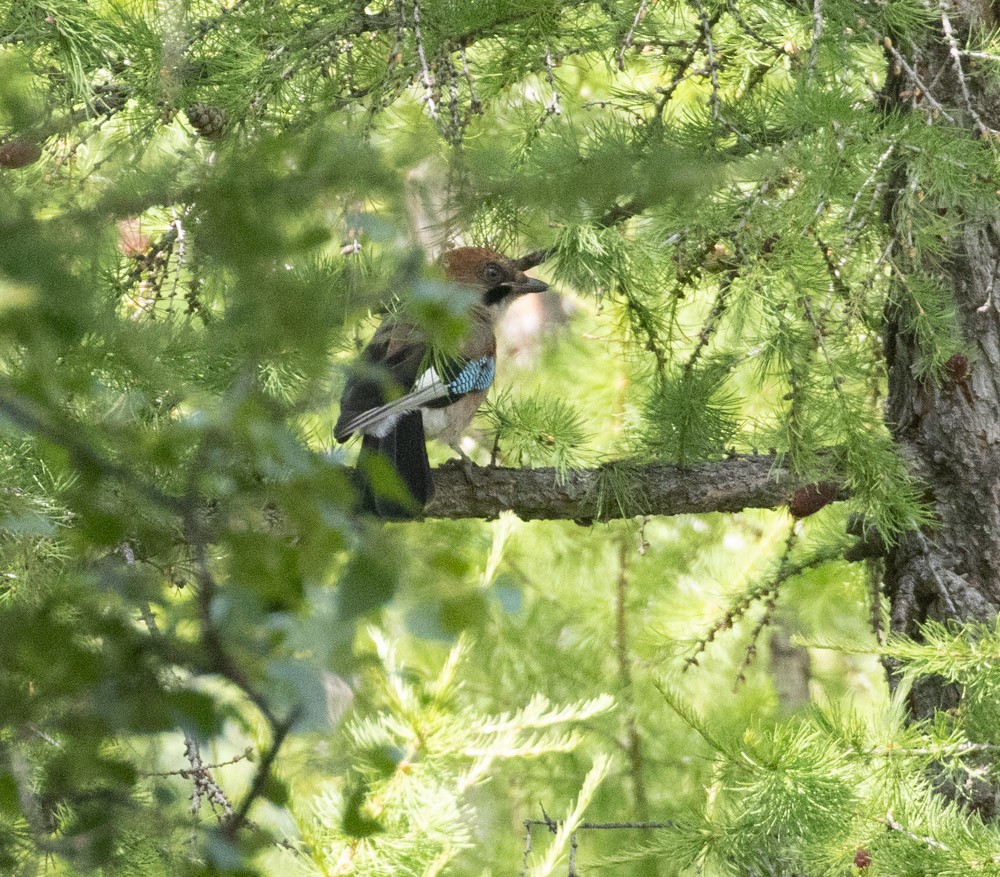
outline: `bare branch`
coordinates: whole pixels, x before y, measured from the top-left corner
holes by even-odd
[[[794,523],[790,529],[784,545],[783,551],[778,563],[778,571],[775,577],[774,586],[767,592],[762,595],[763,611],[752,631],[745,652],[743,661],[738,671],[733,688],[734,694],[747,680],[746,674],[750,670],[758,652],[758,644],[765,627],[771,624],[780,590],[781,577],[790,565],[790,557],[797,540],[797,529]]]
[[[954,125],[956,119],[935,99],[928,86],[900,52],[895,47],[890,38],[886,37],[883,41],[883,45],[894,60],[906,72],[908,77],[921,89],[924,100],[931,108]]]
[[[718,67],[712,34],[714,23],[710,20],[706,11],[700,0],[695,0],[695,7],[699,17],[702,31],[702,40],[706,53],[711,86],[711,95],[710,100],[712,121],[720,121],[720,88],[718,76]]]
[[[764,623],[756,626],[747,653],[751,662],[756,650],[756,641],[767,622],[769,612],[773,610],[773,602],[782,584],[809,570],[842,559],[841,546],[825,546],[797,563],[788,563],[788,556],[794,537],[794,528],[789,535],[778,569],[775,573],[737,596],[725,612],[694,644],[694,648],[685,660],[682,672],[686,672],[691,666],[697,666],[710,644],[714,642],[720,633],[733,629],[736,623],[745,617],[752,606],[759,601],[765,601]],[[747,663],[739,671],[742,678]],[[742,680],[738,677],[737,684]]]
[[[577,830],[655,830],[670,829],[675,827],[674,822],[649,822],[638,821],[634,822],[606,822],[602,823],[592,822],[582,822],[577,826]],[[544,826],[553,832],[564,821],[549,819],[529,819],[524,821],[523,825],[529,832],[532,827]]]
[[[818,62],[818,52],[824,26],[824,22],[822,4],[822,0],[814,0],[812,13],[813,19],[813,31],[809,54],[808,64],[807,83],[812,84],[815,74]]]
[[[496,518],[502,511],[511,510],[524,520],[570,519],[585,524],[606,519],[647,515],[702,514],[712,512],[737,512],[745,508],[773,508],[786,503],[795,491],[810,482],[793,473],[784,458],[759,455],[742,455],[719,461],[684,467],[660,463],[619,462],[594,469],[567,471],[562,478],[554,468],[529,469],[473,467],[467,479],[462,467],[442,466],[433,471],[436,493],[424,511],[427,518]],[[608,502],[602,495],[602,480],[616,476],[615,467],[639,487],[620,502]]]
[[[149,772],[142,775],[149,777],[179,776],[192,779],[193,785],[190,801],[190,810],[193,817],[198,816],[203,795],[208,800],[219,822],[223,823],[233,816],[233,809],[228,797],[212,776],[210,769],[234,763],[252,756],[252,749],[248,749],[242,754],[235,757],[230,761],[215,765],[205,765],[202,760],[198,742],[188,731],[183,730],[184,752],[190,766],[187,770],[179,770],[163,772]],[[140,605],[140,614],[151,636],[157,640],[164,636],[158,626],[155,615],[149,605],[144,603]],[[121,551],[128,566],[134,566],[136,562],[135,554],[130,542],[122,543]],[[177,674],[171,674],[175,682]]]
[[[624,71],[625,66],[624,57],[633,42],[636,31],[640,22],[645,17],[650,0],[641,0],[631,26],[626,35],[617,55],[617,66],[620,71]]]
[[[778,55],[785,54],[784,48],[765,38],[752,27],[750,25],[742,15],[733,0],[727,0],[727,6],[730,16],[741,30],[761,46],[770,50]]]
[[[272,723],[272,743],[262,758],[249,789],[245,794],[238,810],[226,822],[222,831],[231,838],[246,824],[249,811],[255,801],[262,796],[271,777],[277,756],[284,742],[299,716],[299,710],[294,710],[287,718],[277,723]]]
[[[551,97],[549,101],[545,106],[545,111],[546,115],[557,115],[561,114],[560,95],[554,73],[554,62],[550,50],[547,46],[544,60],[547,80],[551,90]]]
[[[973,120],[977,131],[982,135],[989,137],[992,132],[985,124],[973,106],[968,84],[961,59],[961,53],[951,23],[948,13],[949,5],[945,0],[940,0],[938,5],[943,32],[949,47],[950,54],[966,108]]]
[[[413,14],[413,29],[417,51],[421,66],[420,78],[425,90],[424,101],[432,118],[437,120],[438,113],[434,97],[434,84],[426,56],[420,22],[420,11],[419,0],[413,0],[412,10]]]
[[[894,817],[891,809],[886,813],[885,822],[888,829],[901,833],[918,843],[922,843],[933,848],[949,851],[949,847],[933,838],[919,835],[911,831],[898,822]]]

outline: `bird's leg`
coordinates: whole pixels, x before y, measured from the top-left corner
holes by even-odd
[[[473,484],[472,470],[476,465],[457,442],[449,445],[459,456],[460,459],[450,462],[460,465],[469,484]]]
[[[493,447],[491,452],[490,465],[491,468],[497,468],[500,452],[500,443],[499,445],[500,434],[497,430],[494,439]]]

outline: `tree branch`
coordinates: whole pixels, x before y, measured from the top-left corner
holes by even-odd
[[[589,470],[569,470],[561,480],[553,468],[524,469],[473,467],[468,478],[461,467],[443,466],[434,470],[435,495],[424,511],[427,518],[496,518],[502,511],[511,510],[524,520],[570,519],[586,525],[601,520],[650,514],[655,515],[702,514],[712,512],[737,512],[745,508],[773,508],[786,503],[797,489],[811,483],[793,473],[784,459],[773,456],[742,455],[715,462],[683,467],[659,463],[620,462]],[[615,491],[613,501],[608,502],[609,480],[618,476],[617,469],[636,490]],[[847,496],[842,487],[838,498]]]

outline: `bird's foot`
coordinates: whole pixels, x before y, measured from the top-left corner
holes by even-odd
[[[459,445],[449,445],[460,456],[447,461],[444,465],[449,466],[461,466],[466,479],[469,484],[473,484],[473,470],[477,466]]]

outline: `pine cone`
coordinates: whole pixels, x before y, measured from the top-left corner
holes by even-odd
[[[122,85],[110,82],[95,89],[94,109],[101,115],[111,115],[123,109],[128,99],[128,90]]]
[[[793,517],[800,519],[814,514],[830,503],[836,500],[839,486],[831,482],[820,482],[799,489],[793,496],[789,503],[789,510]]]
[[[0,167],[11,169],[22,168],[33,163],[41,157],[41,149],[37,143],[24,139],[16,139],[0,145]]]
[[[189,121],[194,129],[202,136],[209,139],[220,137],[224,131],[226,123],[225,113],[220,108],[199,103],[190,106],[185,111]]]

